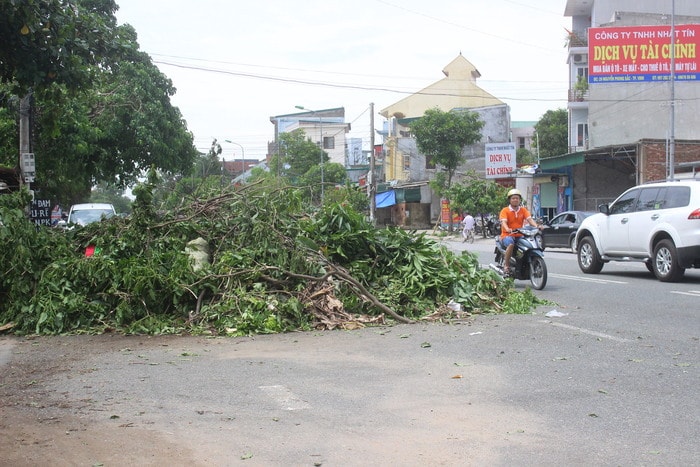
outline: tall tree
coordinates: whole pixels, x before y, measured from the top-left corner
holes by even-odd
[[[540,158],[552,157],[568,153],[568,114],[566,109],[548,110],[535,125],[535,129],[537,134],[540,156]]]
[[[485,179],[479,176],[474,171],[470,171],[460,183],[455,183],[446,193],[451,202],[451,206],[454,211],[461,212],[469,212],[475,217],[481,217],[482,225],[486,225],[486,219],[489,215],[498,213],[505,204],[507,188],[504,187],[490,180]],[[483,229],[483,235],[486,236],[486,229]]]
[[[16,94],[23,95],[30,89],[37,89],[59,83],[66,85],[67,89],[78,90],[90,85],[101,67],[109,67],[122,46],[117,33],[117,23],[114,14],[118,8],[115,0],[0,0],[0,41],[3,45],[0,49],[0,82],[11,83]]]
[[[475,112],[467,111],[456,111],[444,112],[439,109],[435,108],[427,110],[421,118],[413,122],[410,127],[415,137],[418,149],[432,162],[442,167],[447,174],[445,182],[447,189],[451,186],[452,179],[456,170],[465,160],[463,153],[464,147],[478,142],[481,138],[481,133],[484,123]]]
[[[291,132],[285,132],[280,135],[280,144],[283,152],[283,156],[280,162],[284,168],[283,173],[291,179],[297,179],[305,174],[315,166],[319,165],[322,159],[325,164],[328,160],[328,155],[315,143],[311,139],[307,137],[303,129],[298,129]]]
[[[347,178],[346,169],[339,163],[329,163],[328,154],[309,138],[301,128],[290,132],[280,134],[280,149],[279,154],[272,157],[270,168],[269,177],[281,177],[291,186],[305,187],[304,193],[308,194],[313,202],[321,201],[321,160],[323,160],[323,182],[325,186],[343,185]]]
[[[131,26],[116,26],[116,4],[110,0],[0,0],[0,10],[9,14],[0,18],[0,40],[6,39],[13,46],[0,49],[0,82],[8,95],[33,91],[34,109],[32,151],[37,154],[37,188],[43,192],[41,196],[51,197],[65,204],[87,199],[91,187],[99,181],[122,187],[134,182],[147,167],[153,166],[165,172],[180,173],[189,172],[197,153],[190,133],[178,109],[170,104],[170,98],[175,92],[172,82],[157,69],[147,54],[139,51],[136,34]],[[2,153],[0,163],[16,165],[16,151]],[[2,105],[6,101],[16,107],[16,100],[1,99]],[[13,138],[13,147],[18,148],[18,140]],[[0,119],[10,117],[0,113]]]

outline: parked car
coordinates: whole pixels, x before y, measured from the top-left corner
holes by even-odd
[[[85,203],[81,204],[76,204],[71,206],[66,221],[59,221],[59,224],[71,226],[73,224],[81,226],[84,226],[93,222],[99,221],[104,218],[108,218],[116,215],[115,207],[111,204],[105,203]]]
[[[577,235],[579,268],[585,273],[595,274],[601,271],[605,263],[612,261],[643,261],[648,269],[661,281],[670,282],[679,280],[687,268],[700,268],[700,179],[651,183],[629,188],[612,203],[599,206],[600,212],[585,219],[579,228]]]
[[[543,224],[547,227],[541,233],[544,248],[569,248],[574,253],[576,253],[576,233],[580,225],[584,219],[597,213],[593,211],[564,211]]]

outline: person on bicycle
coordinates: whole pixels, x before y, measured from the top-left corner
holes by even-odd
[[[466,242],[468,237],[471,235],[472,239],[474,236],[475,220],[467,211],[462,222],[463,228],[462,232],[463,242]]]
[[[499,218],[501,225],[501,232],[500,241],[505,249],[504,266],[504,275],[510,275],[510,261],[517,238],[522,236],[521,234],[513,233],[514,229],[522,228],[526,222],[533,227],[539,227],[527,209],[521,205],[522,199],[522,195],[520,191],[516,189],[511,189],[507,194],[508,205],[500,211]]]

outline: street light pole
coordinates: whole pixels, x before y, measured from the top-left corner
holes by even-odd
[[[244,149],[242,145],[233,141],[227,139],[226,142],[232,144],[239,146],[242,152],[242,174],[245,174],[246,170],[245,159],[245,154]]]
[[[295,108],[308,111],[318,116],[319,121],[320,139],[320,147],[321,151],[320,156],[320,164],[321,186],[321,203],[323,203],[324,197],[324,186],[325,182],[324,177],[324,145],[323,130],[322,119],[318,112],[314,110],[303,107],[305,106],[296,105]]]

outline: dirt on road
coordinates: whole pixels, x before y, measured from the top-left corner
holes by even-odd
[[[163,466],[262,465],[444,465],[488,463],[501,440],[493,440],[493,429],[501,436],[520,418],[523,427],[532,422],[526,414],[513,412],[494,417],[496,407],[488,403],[472,405],[461,400],[460,372],[451,361],[441,370],[437,386],[435,369],[410,353],[430,355],[417,326],[408,326],[405,330],[380,328],[349,332],[304,333],[250,338],[212,339],[180,336],[158,337],[109,335],[18,338],[0,337],[0,454],[0,465],[104,466],[143,465]],[[530,434],[514,432],[517,443],[529,443]],[[386,334],[403,349],[386,348]]]
[[[196,465],[202,461],[189,449],[187,444],[160,434],[157,430],[120,422],[119,418],[106,413],[97,417],[90,413],[91,400],[75,400],[68,394],[57,393],[47,382],[63,377],[88,356],[94,356],[100,353],[118,353],[128,346],[160,346],[173,341],[167,338],[129,338],[121,336],[75,336],[63,338],[0,339],[0,406],[2,415],[0,419],[0,465],[24,466],[47,465],[59,466],[126,465]],[[81,368],[70,378],[79,378],[97,369]]]

